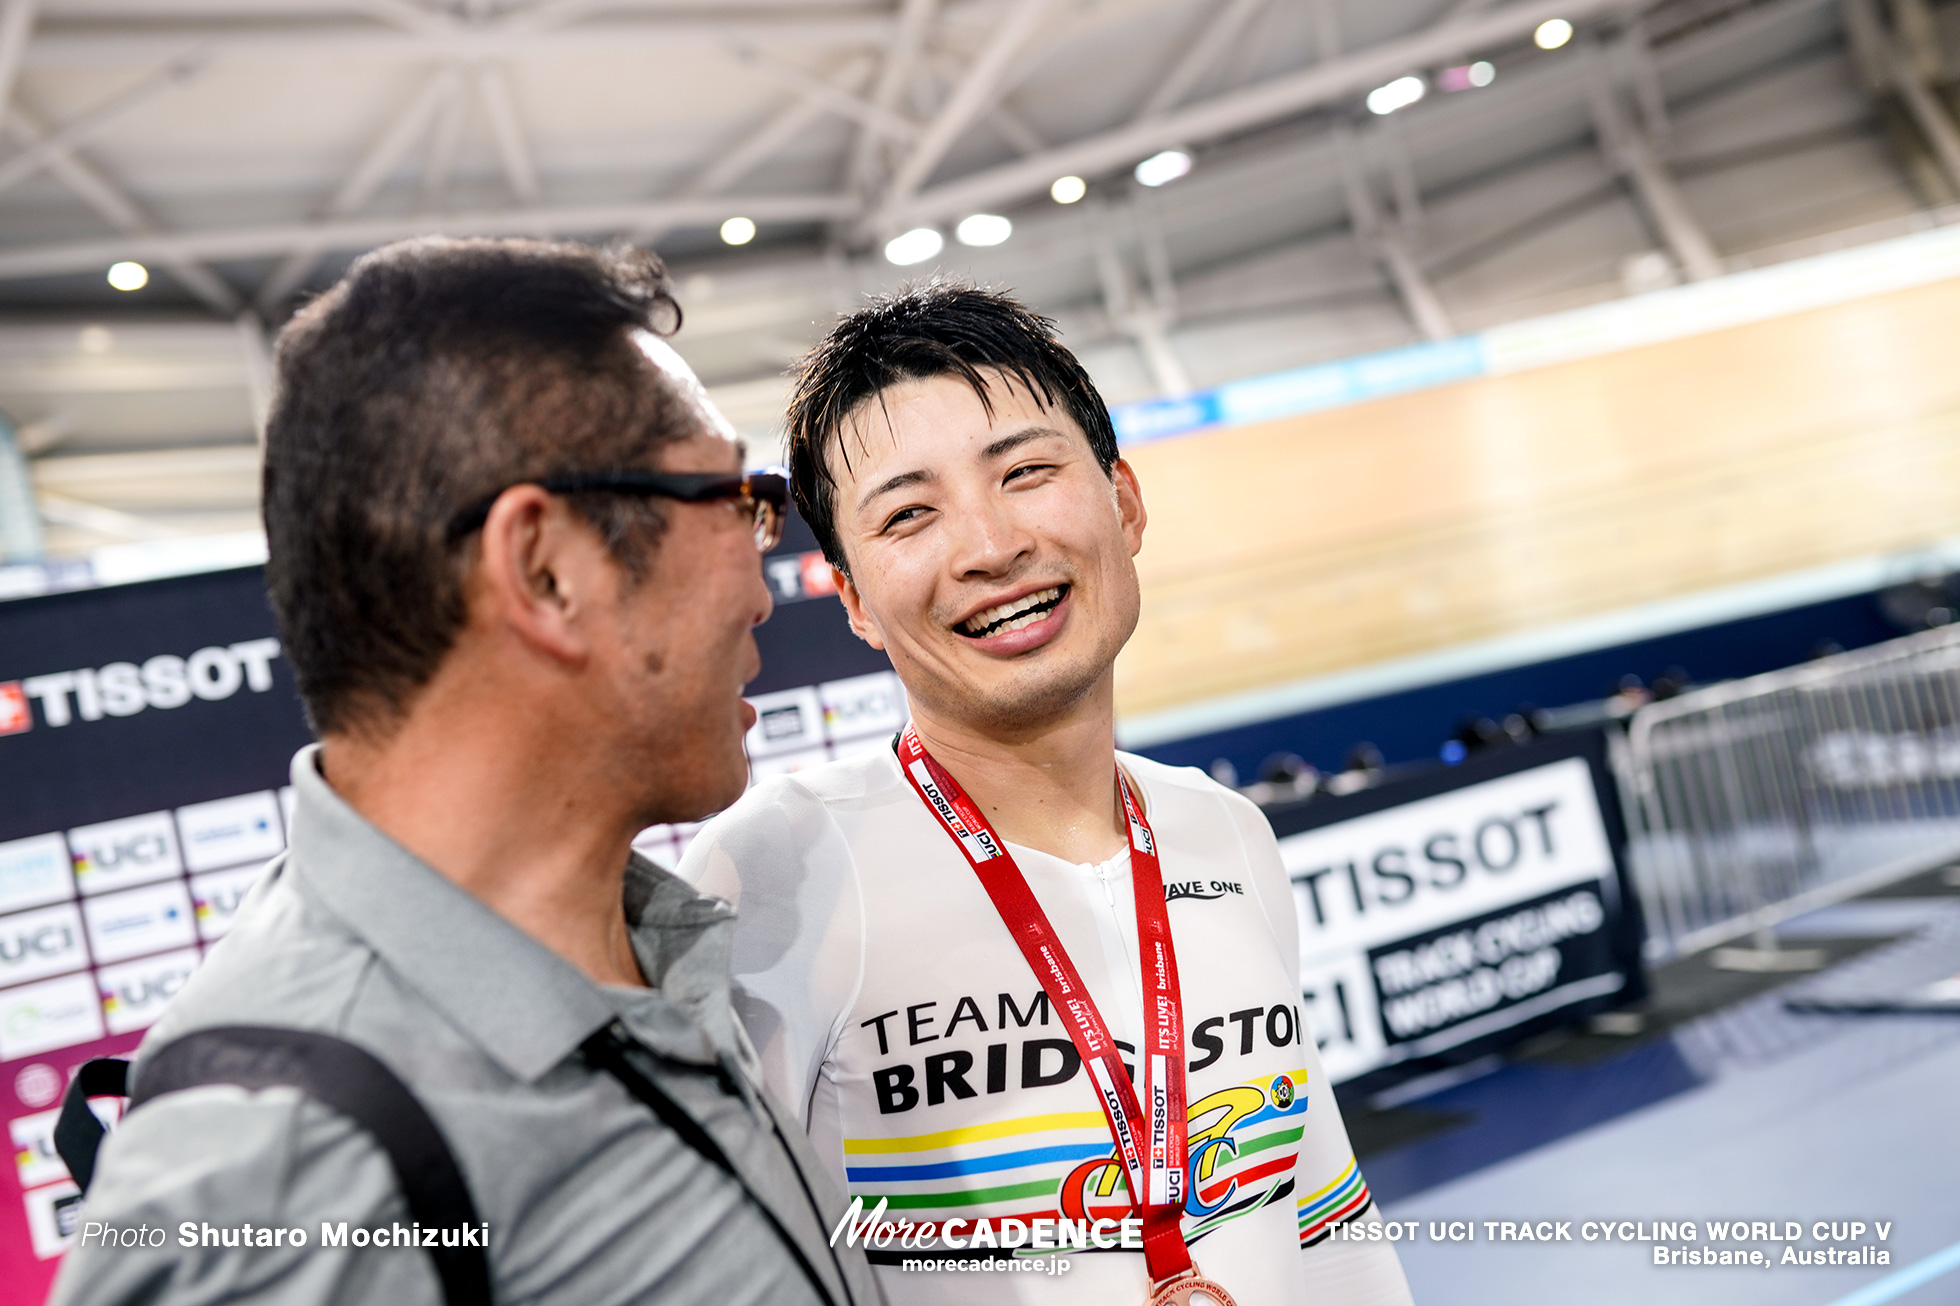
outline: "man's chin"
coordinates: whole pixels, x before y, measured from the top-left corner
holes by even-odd
[[[734,766],[724,764],[691,774],[684,790],[673,790],[653,795],[649,810],[654,813],[647,825],[688,823],[705,820],[732,805],[747,789],[749,772],[746,758],[739,756]]]
[[[1078,665],[1056,666],[1021,669],[1021,674],[989,677],[956,690],[958,714],[971,725],[994,733],[1014,733],[1041,729],[1069,715],[1093,692],[1106,673],[1106,667]]]

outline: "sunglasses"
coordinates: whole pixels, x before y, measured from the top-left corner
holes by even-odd
[[[789,498],[788,470],[778,465],[746,473],[673,473],[642,471],[607,473],[571,473],[528,481],[553,494],[600,493],[666,498],[689,503],[734,500],[751,521],[754,540],[760,552],[766,553],[780,541]],[[481,528],[497,498],[511,486],[506,487],[450,520],[446,537],[453,542]]]

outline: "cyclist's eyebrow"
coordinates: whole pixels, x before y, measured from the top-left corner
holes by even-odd
[[[1008,434],[990,443],[981,453],[982,461],[992,461],[1031,441],[1050,437],[1066,439],[1065,433],[1051,427],[1035,426]]]
[[[860,512],[877,498],[888,493],[894,492],[914,485],[934,482],[938,479],[937,474],[928,469],[917,469],[895,475],[866,493],[859,501],[857,508]]]

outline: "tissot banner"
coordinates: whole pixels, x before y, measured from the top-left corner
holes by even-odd
[[[1603,737],[1592,733],[1493,752],[1448,770],[1344,798],[1323,797],[1270,812],[1293,888],[1299,925],[1303,988],[1328,1075],[1339,1083],[1412,1060],[1441,1056],[1524,1025],[1639,996],[1638,925],[1629,912],[1618,856],[1617,810],[1602,762]]]

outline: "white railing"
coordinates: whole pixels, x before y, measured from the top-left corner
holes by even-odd
[[[1639,709],[1616,759],[1625,798],[1631,870],[1645,910],[1650,959],[1680,956],[1750,934],[1771,948],[1776,922],[1960,857],[1960,626],[1948,626],[1808,664],[1699,690]]]

